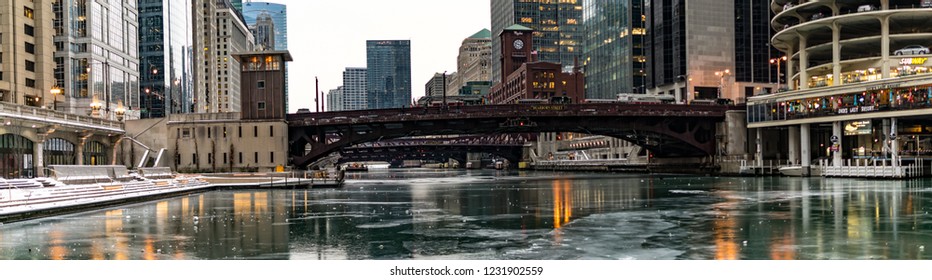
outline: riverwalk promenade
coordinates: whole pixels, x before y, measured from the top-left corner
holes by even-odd
[[[118,177],[126,179],[103,178],[89,179],[90,176],[77,177],[69,176],[60,180],[55,178],[45,178],[6,180],[0,178],[0,223],[8,223],[99,209],[120,205],[150,201],[221,189],[292,188],[333,188],[341,186],[342,180],[331,178],[299,178],[278,173],[222,174],[198,175],[167,175],[161,172],[151,178],[129,173]],[[69,180],[84,180],[79,184],[67,184]]]

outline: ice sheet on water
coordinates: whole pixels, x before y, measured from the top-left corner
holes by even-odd
[[[579,219],[558,229],[551,231],[537,239],[531,241],[529,246],[505,251],[506,258],[529,259],[638,259],[643,260],[666,259],[674,259],[684,251],[651,241],[656,237],[666,237],[665,231],[677,226],[673,223],[664,219],[663,214],[656,211],[645,211],[643,212],[626,212],[599,214],[593,215]]]
[[[709,192],[708,191],[698,190],[680,190],[676,189],[678,190],[669,190],[670,193],[679,194],[709,194]]]

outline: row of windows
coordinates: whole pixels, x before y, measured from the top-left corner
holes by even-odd
[[[228,153],[223,153],[221,158],[222,160],[222,164],[228,164],[233,161],[233,157],[228,157]],[[200,164],[198,154],[194,153],[191,157],[191,164],[196,165]],[[214,157],[213,153],[207,153],[207,164],[214,164]],[[176,154],[175,161],[175,165],[182,165],[182,159],[180,154]],[[259,162],[259,152],[254,152],[253,163],[257,164],[261,162]],[[244,160],[243,153],[239,151],[238,156],[238,164],[243,164]],[[274,163],[275,161],[275,156],[274,152],[269,152],[269,162]],[[220,164],[220,161],[216,162]]]
[[[208,127],[207,130],[206,136],[208,139],[213,138],[228,138],[228,127]],[[193,132],[194,128],[178,128],[177,131],[179,137],[184,138],[196,138]],[[258,126],[253,126],[253,137],[259,137],[259,131]],[[238,138],[243,138],[243,126],[237,127],[238,131]],[[269,126],[269,137],[274,137],[274,126]]]

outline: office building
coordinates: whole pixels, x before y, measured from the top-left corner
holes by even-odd
[[[533,34],[532,29],[517,24],[504,29],[500,36],[500,40],[504,43],[499,51],[502,62],[502,83],[494,84],[490,90],[489,99],[491,104],[509,104],[526,102],[530,101],[548,103],[579,103],[585,100],[584,92],[585,80],[584,74],[580,72],[578,67],[566,72],[562,64],[538,61],[537,62],[532,39]]]
[[[77,0],[52,1],[50,5],[57,15],[52,21],[55,28],[54,39],[56,50],[54,55],[55,65],[55,77],[58,87],[62,88],[64,96],[57,109],[76,114],[91,114],[103,118],[116,119],[117,108],[123,107],[127,118],[138,118],[140,97],[138,29],[137,1],[114,1],[104,2]],[[100,104],[99,110],[92,110],[91,104]]]
[[[604,0],[600,1],[585,1],[583,23],[585,28],[584,39],[585,50],[581,60],[584,65],[586,77],[586,98],[591,99],[615,99],[618,93],[643,93],[646,79],[645,65],[646,59],[644,45],[646,34],[643,0]]]
[[[259,19],[267,16],[272,22],[274,34],[273,45],[270,49],[279,50],[288,50],[287,30],[288,26],[287,21],[287,6],[282,4],[263,2],[247,2],[242,4],[242,11],[246,25],[251,27],[257,24]],[[259,41],[257,37],[257,42]]]
[[[194,11],[194,49],[197,50],[195,57],[194,69],[196,74],[194,90],[195,96],[192,103],[193,112],[204,113],[229,112],[241,112],[240,87],[240,63],[232,57],[232,53],[241,53],[254,50],[254,37],[245,24],[242,15],[232,5],[228,0],[195,0]]]
[[[367,44],[367,104],[369,109],[402,108],[411,106],[411,55],[410,50],[411,42],[407,40],[369,40]]]
[[[257,17],[255,23],[248,26],[254,36],[256,41],[256,48],[263,50],[274,50],[275,48],[274,23],[270,15],[266,12],[262,12]]]
[[[463,40],[457,58],[457,71],[447,78],[448,82],[447,95],[454,95],[459,94],[460,89],[469,82],[486,81],[491,81],[492,72],[491,67],[492,52],[491,37],[491,31],[484,29]]]
[[[142,118],[161,118],[169,114],[190,113],[193,96],[193,76],[192,37],[191,30],[192,26],[191,5],[187,3],[169,0],[158,1],[140,1],[139,12],[139,33],[140,113]]]
[[[61,30],[59,21],[53,26],[53,20],[52,1],[48,0],[30,1],[20,0],[14,1],[4,1],[0,6],[0,40],[0,97],[0,101],[38,107],[53,107],[56,97],[49,92],[52,88],[57,87],[54,74],[55,64],[52,59],[55,48],[51,41],[56,31]]]
[[[505,28],[517,23],[535,30],[532,42],[539,54],[539,61],[557,63],[569,68],[582,53],[583,29],[582,23],[583,9],[581,0],[541,1],[509,0],[490,0],[491,7],[492,67],[491,71],[494,84],[501,82],[499,74],[501,70],[501,58],[498,53],[502,46],[498,36]]]
[[[775,87],[770,76],[761,76],[761,70],[770,67],[769,60],[761,53],[768,53],[767,38],[770,32],[760,32],[760,25],[768,23],[765,18],[749,19],[755,15],[768,14],[769,4],[764,1],[753,1],[748,3],[733,1],[724,2],[715,0],[694,0],[687,2],[683,0],[676,0],[668,2],[654,2],[645,6],[647,17],[647,89],[648,93],[674,95],[677,101],[683,103],[698,99],[710,100],[725,99],[742,104],[747,96],[771,91]]]
[[[341,86],[336,89],[331,89],[327,94],[325,99],[326,101],[326,111],[330,112],[339,111],[344,111],[343,106],[343,93],[342,95],[343,87]]]
[[[425,84],[425,96],[443,96],[445,91],[447,90],[448,75],[444,73],[435,73],[433,77]]]

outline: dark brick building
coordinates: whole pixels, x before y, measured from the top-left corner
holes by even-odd
[[[293,61],[289,51],[264,51],[248,53],[234,54],[234,57],[242,64],[241,75],[241,112],[243,120],[257,120],[284,119],[286,114],[286,99],[285,91],[286,81],[285,77],[286,69],[286,62]]]
[[[522,102],[526,101],[556,103],[579,103],[585,99],[585,85],[584,75],[576,66],[569,72],[564,72],[563,65],[558,63],[538,62],[532,41],[532,29],[519,25],[514,25],[505,29],[499,36],[502,42],[501,55],[501,82],[492,86],[489,97],[492,104],[505,104]]]

